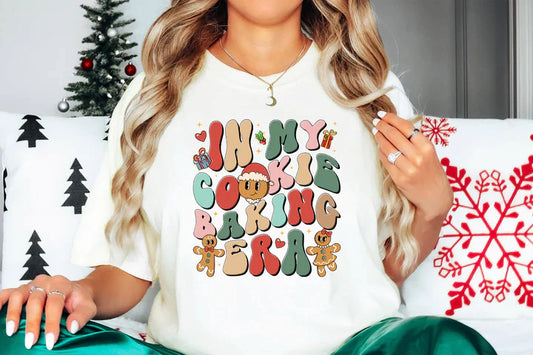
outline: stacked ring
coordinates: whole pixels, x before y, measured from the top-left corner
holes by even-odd
[[[414,128],[409,137],[408,138],[409,142],[413,136],[417,133],[421,131],[417,128]]]
[[[42,291],[42,292],[46,293],[46,290],[40,287],[35,286],[31,286],[30,290],[30,294],[34,292],[36,290]]]
[[[395,164],[395,162],[397,159],[402,153],[398,150],[396,152],[390,153],[387,157],[388,161],[392,164]]]
[[[58,290],[53,290],[49,292],[48,291],[48,296],[55,294],[59,295],[63,297],[64,300],[66,297],[64,293]]]

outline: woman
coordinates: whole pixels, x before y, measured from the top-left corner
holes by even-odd
[[[475,331],[455,321],[438,317],[397,318],[400,300],[398,287],[432,249],[454,196],[431,144],[406,118],[414,116],[397,78],[391,73],[369,0],[226,0],[179,0],[153,24],[145,40],[142,57],[145,71],[132,82],[113,113],[107,155],[83,216],[72,252],[72,262],[96,267],[87,278],[73,282],[61,277],[39,276],[29,284],[0,292],[0,304],[7,303],[6,332],[16,338],[7,342],[9,349],[20,349],[23,337],[27,348],[71,351],[90,344],[83,352],[196,353],[232,354],[241,353],[427,353],[460,350],[464,354],[495,353],[489,344]],[[156,280],[162,287],[153,304],[148,325],[149,338],[160,345],[144,345],[88,320],[116,317],[133,307]],[[43,308],[46,318],[44,326],[45,340],[39,338]],[[63,308],[70,314],[61,320]]]

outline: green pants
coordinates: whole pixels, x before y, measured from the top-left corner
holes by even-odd
[[[471,328],[453,319],[441,317],[424,316],[404,319],[400,318],[387,318],[357,333],[343,344],[334,354],[339,355],[369,355],[388,354],[411,355],[468,355],[481,354],[495,355],[496,351],[492,347],[481,335]],[[133,338],[109,327],[91,321],[75,335],[70,334],[65,327],[66,315],[62,318],[59,338],[52,352],[46,350],[44,335],[44,322],[41,323],[41,334],[38,341],[29,351],[24,348],[25,324],[25,313],[23,309],[19,330],[11,337],[7,337],[5,332],[6,316],[6,306],[0,312],[0,354],[22,354],[26,353],[41,354],[85,354],[108,355],[114,354],[143,355],[150,354],[179,355],[179,353],[168,349],[160,345],[149,344]],[[250,354],[255,353],[254,349],[250,349]],[[272,354],[276,354],[276,350],[272,348]]]

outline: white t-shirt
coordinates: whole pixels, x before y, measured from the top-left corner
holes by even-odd
[[[148,322],[149,336],[158,343],[186,354],[326,354],[335,350],[354,333],[386,317],[396,316],[400,301],[399,290],[384,271],[378,245],[389,235],[389,229],[377,221],[381,202],[375,138],[364,127],[356,111],[343,108],[328,98],[315,73],[320,51],[313,43],[301,59],[273,86],[277,105],[270,106],[265,84],[249,74],[228,66],[206,51],[204,66],[185,90],[179,110],[162,135],[156,158],[145,179],[143,206],[152,225],[160,236],[159,292],[155,299]],[[112,264],[139,278],[152,280],[146,248],[141,230],[135,237],[135,248],[128,254],[107,243],[103,231],[113,209],[109,190],[112,176],[122,162],[119,140],[127,104],[141,87],[144,75],[140,74],[131,84],[114,111],[110,126],[109,146],[101,172],[90,196],[73,247],[72,262],[83,265]],[[389,94],[402,118],[412,118],[413,109],[397,77],[390,71],[386,86],[397,86]],[[270,82],[279,76],[275,74],[263,78]]]

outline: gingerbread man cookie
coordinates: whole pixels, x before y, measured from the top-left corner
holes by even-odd
[[[324,277],[326,273],[325,267],[327,266],[331,271],[335,271],[337,267],[335,261],[337,257],[334,253],[338,252],[342,247],[337,243],[330,245],[332,232],[330,230],[329,232],[324,229],[316,233],[315,238],[315,242],[319,245],[311,247],[307,247],[306,252],[310,255],[316,255],[315,259],[313,264],[317,266],[317,272],[320,277]]]
[[[203,248],[196,246],[192,249],[195,254],[202,255],[202,259],[197,265],[197,270],[201,272],[207,267],[207,276],[212,277],[215,271],[215,257],[222,257],[225,253],[223,249],[214,249],[217,244],[217,238],[213,235],[207,235],[202,238],[202,245],[205,247]]]

